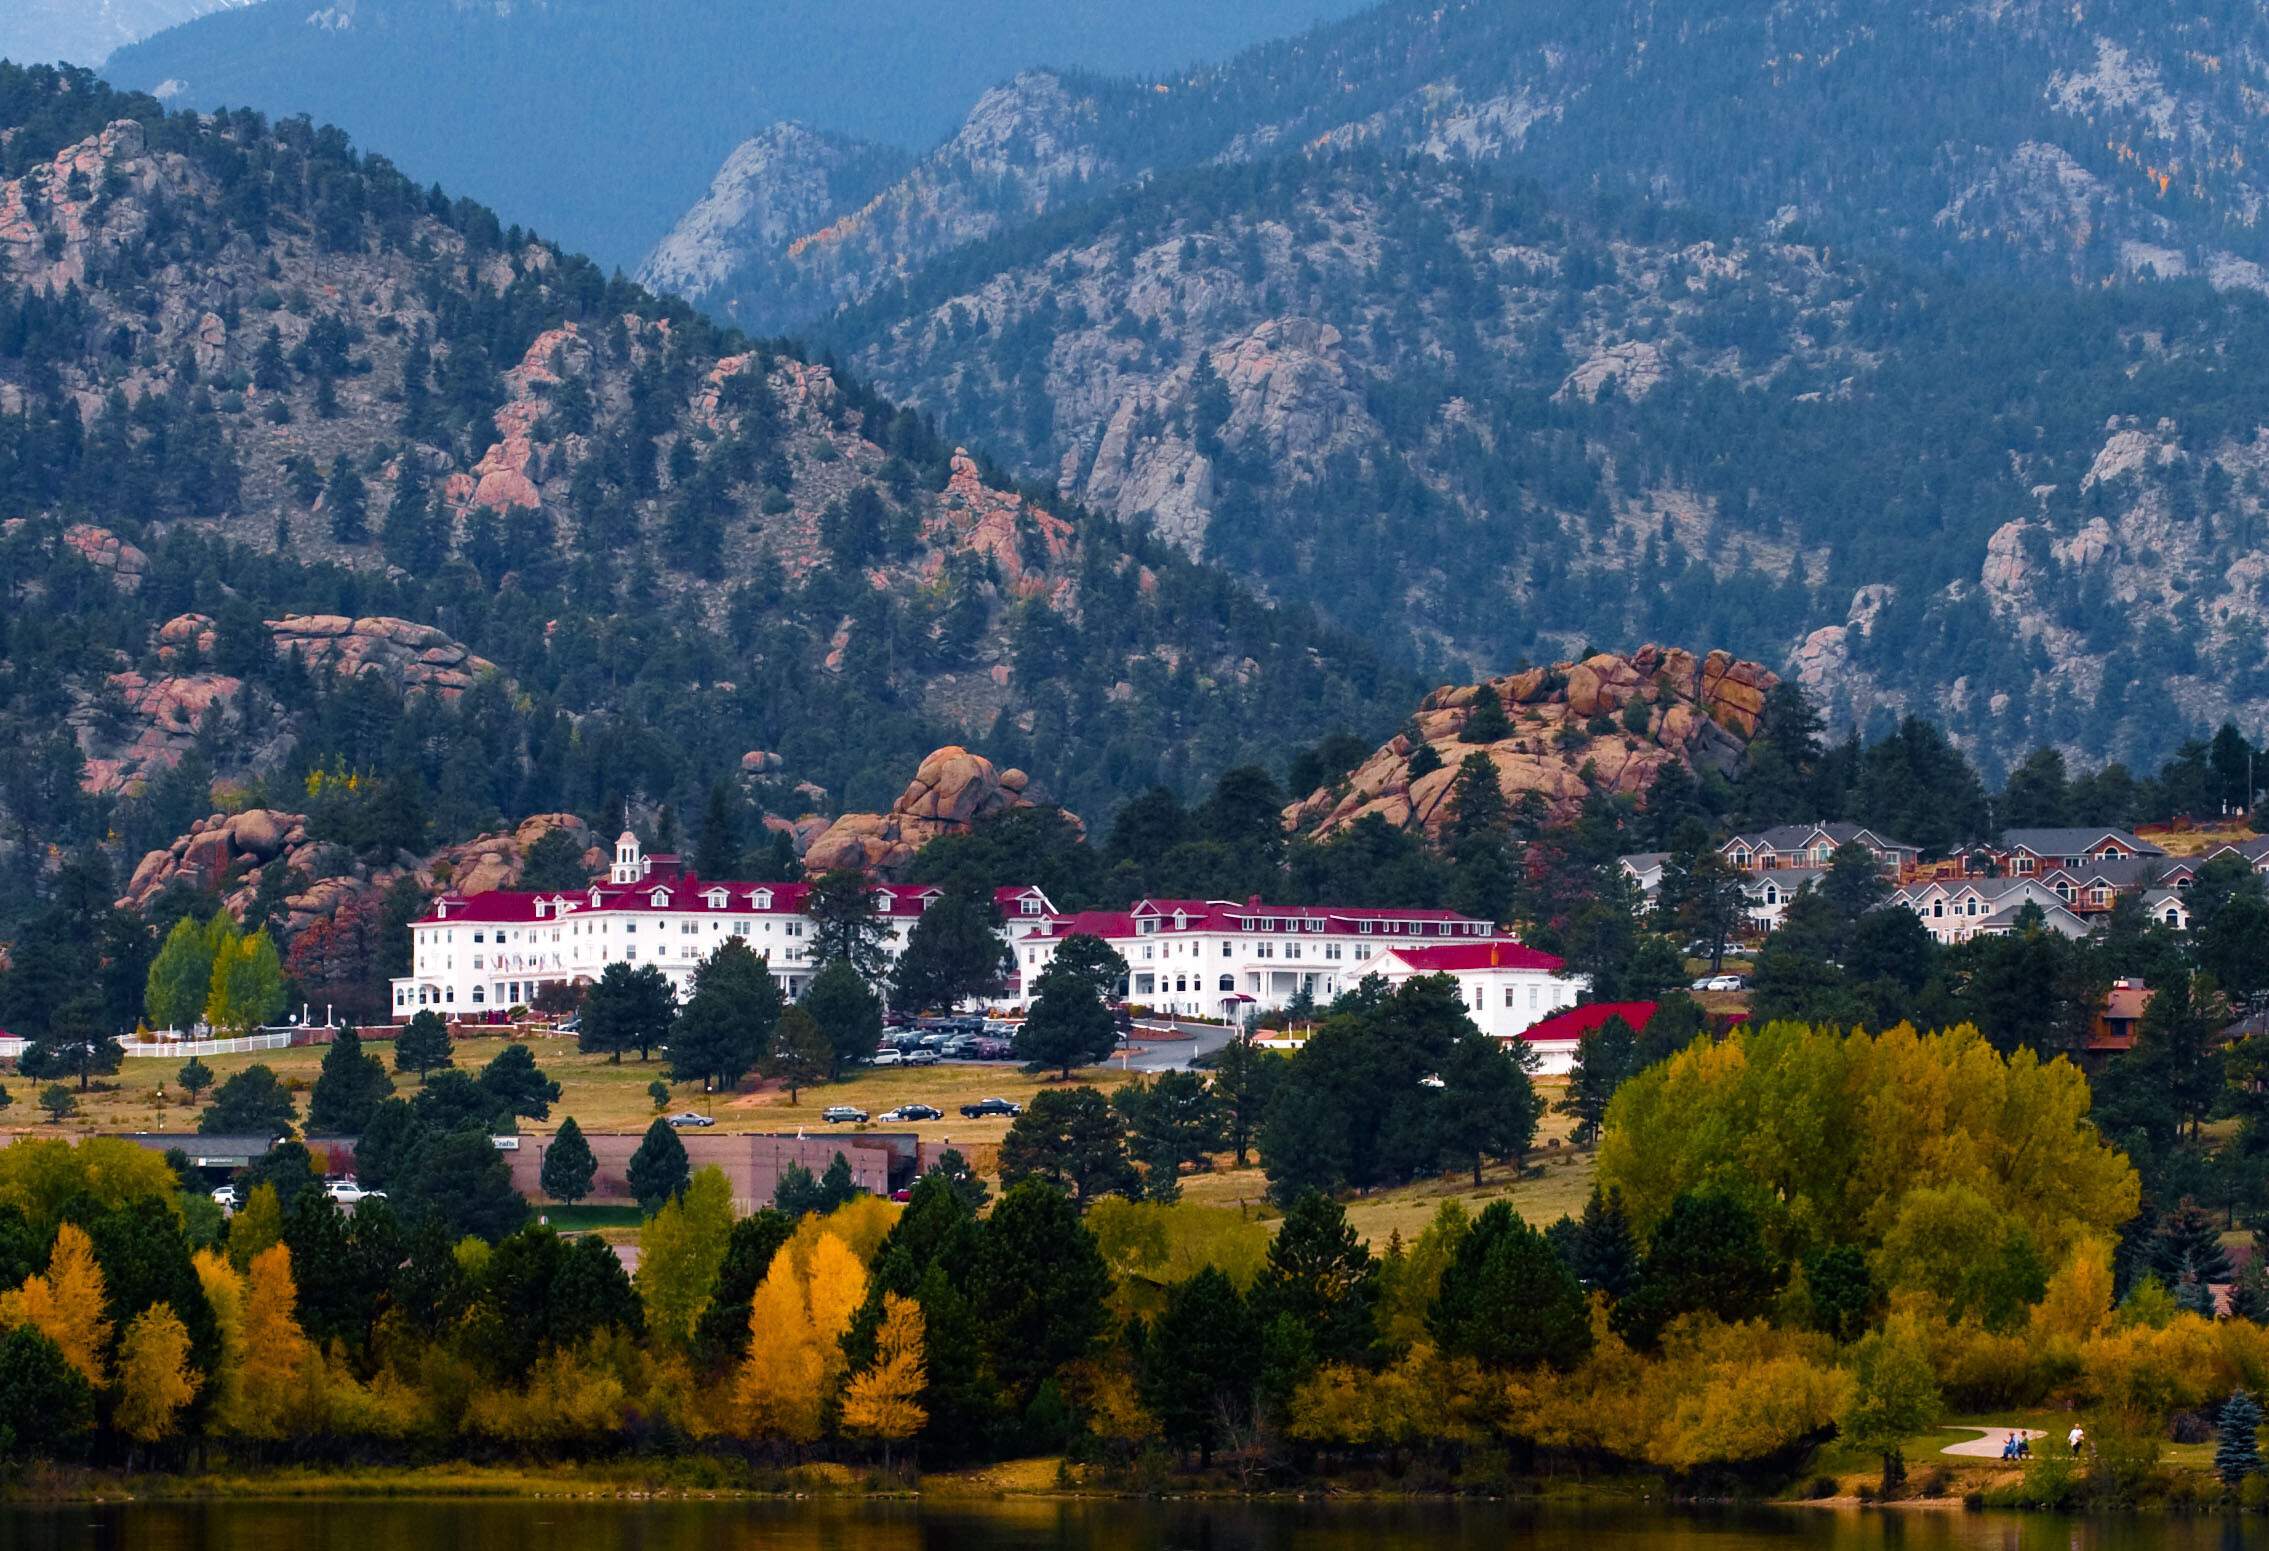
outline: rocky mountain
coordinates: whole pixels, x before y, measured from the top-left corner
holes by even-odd
[[[0,15],[0,57],[22,64],[68,62],[85,66],[98,65],[117,48],[215,11],[253,4],[258,0],[14,0]]]
[[[866,0],[849,13],[837,0],[638,0],[272,0],[199,20],[119,50],[107,64],[111,81],[185,107],[252,106],[273,115],[304,113],[340,127],[426,184],[437,181],[536,226],[608,267],[633,267],[703,193],[711,175],[753,128],[783,119],[885,145],[925,148],[950,131],[977,92],[1023,68],[1051,64],[1129,75],[1173,71],[1352,11],[1362,0],[1150,0],[1137,7],[1097,0]]]
[[[707,286],[719,299],[777,298],[778,321],[799,322],[792,309],[887,283],[917,262],[1063,203],[1059,178],[1000,179],[997,166],[1081,166],[1086,183],[1119,182],[1195,166],[1366,150],[1504,170],[1586,198],[1688,208],[1880,254],[1953,262],[1968,270],[2071,279],[2202,274],[2221,286],[2269,284],[2258,102],[2269,85],[2269,17],[2238,0],[2113,0],[2081,8],[2031,0],[1937,0],[1900,8],[1853,0],[1803,6],[1722,3],[1670,11],[1636,0],[1506,6],[1490,0],[1389,0],[1351,18],[1158,83],[1036,73],[982,99],[966,123],[883,197],[908,245],[833,241],[851,201],[788,242],[747,247],[736,276]],[[995,149],[992,158],[970,158],[962,142],[974,134]],[[987,222],[966,220],[971,203],[987,206]]]
[[[1363,629],[1434,676],[1467,680],[1611,639],[1719,641],[1801,679],[1845,726],[1919,712],[1945,721],[1991,771],[2036,742],[2153,763],[2203,722],[2269,715],[2269,685],[2247,643],[2265,616],[2253,552],[2265,508],[2256,466],[2264,249],[2256,174],[2269,26],[2257,8],[2113,4],[1746,7],[1391,5],[1156,86],[1036,73],[987,95],[960,131],[877,194],[734,266],[713,252],[696,291],[705,308],[767,327],[797,325],[891,392],[966,427],[1019,471]]]
[[[1438,688],[1421,700],[1407,727],[1348,774],[1295,802],[1284,815],[1288,828],[1325,840],[1368,818],[1435,836],[1451,816],[1447,802],[1463,760],[1478,752],[1488,759],[1509,806],[1542,822],[1571,821],[1594,793],[1642,804],[1664,770],[1676,765],[1694,776],[1732,774],[1761,724],[1768,694],[1780,680],[1770,670],[1721,651],[1700,658],[1682,649],[1648,645],[1626,656],[1608,653],[1531,669],[1479,684]],[[1485,691],[1504,721],[1494,735],[1477,721]]]
[[[318,835],[386,857],[529,813],[614,810],[627,796],[689,812],[755,748],[768,755],[744,794],[752,815],[886,804],[923,751],[970,740],[1054,800],[1105,805],[1156,780],[1186,783],[1325,724],[1373,725],[1408,685],[1362,646],[1115,522],[1008,483],[914,415],[805,358],[745,343],[466,202],[427,192],[304,123],[172,115],[76,74],[0,71],[0,101],[26,105],[0,136],[0,507],[20,515],[0,537],[10,611],[0,626],[0,727],[30,753],[0,787],[17,864],[83,834],[120,833],[130,855],[160,846],[210,811],[216,775],[247,804],[294,812],[304,789],[330,792]]]

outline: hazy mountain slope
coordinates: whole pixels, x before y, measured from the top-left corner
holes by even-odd
[[[177,106],[249,105],[272,114],[309,112],[426,181],[481,198],[611,265],[633,266],[695,200],[732,147],[755,127],[780,118],[883,143],[925,146],[947,132],[981,88],[1041,62],[1130,74],[1178,68],[1352,9],[1356,0],[1152,0],[1135,7],[1090,0],[870,0],[850,10],[832,0],[639,0],[332,0],[274,0],[178,29],[117,53],[108,72],[120,86],[162,92]]]
[[[1087,185],[1198,163],[1363,148],[1503,167],[1574,195],[1687,206],[1756,223],[1801,223],[1815,239],[1992,273],[2087,281],[2116,275],[2206,273],[2219,284],[2264,285],[2269,256],[2261,101],[2269,91],[2269,12],[2240,0],[2113,0],[2083,8],[2029,0],[1772,4],[1735,0],[1666,9],[1640,0],[1390,1],[1360,15],[1151,88],[1073,75],[984,98],[969,122],[876,202],[885,223],[848,203],[787,244],[749,244],[737,266],[717,261],[702,300],[775,323],[889,280],[939,252],[1062,205],[1063,179],[1002,179],[999,167],[1078,166]],[[978,159],[962,143],[975,132],[992,150]]]
[[[116,48],[217,10],[253,4],[258,0],[11,0],[0,12],[0,57],[21,63],[68,62],[89,66],[99,64]]]
[[[1993,757],[2050,738],[2151,758],[2201,720],[2269,713],[2269,680],[2256,645],[2269,616],[2263,585],[2269,301],[2192,282],[2104,291],[1949,279],[1843,259],[1840,250],[1654,212],[1587,219],[1469,168],[1356,154],[1199,170],[1091,201],[943,258],[835,318],[821,337],[887,390],[942,415],[1088,502],[1407,649],[1449,677],[1610,640],[1709,640],[1795,671],[1845,720],[1926,709]]]
[[[689,801],[753,749],[784,755],[783,782],[815,781],[831,799],[874,806],[943,735],[965,735],[1060,799],[1103,808],[1156,779],[1189,780],[1324,724],[1378,725],[1412,688],[1363,649],[1112,523],[1009,491],[925,424],[803,359],[743,343],[466,203],[424,195],[381,163],[356,161],[336,131],[161,115],[82,76],[0,72],[0,426],[0,510],[27,520],[6,534],[13,607],[0,639],[0,736],[39,748],[75,705],[89,712],[79,754],[105,759],[137,737],[143,687],[109,680],[115,670],[160,675],[159,629],[180,614],[204,615],[163,638],[257,664],[279,615],[379,616],[437,627],[508,681],[477,733],[425,732],[435,769],[456,758],[492,812],[539,812],[566,799],[599,812],[616,788]],[[299,759],[409,757],[358,711],[340,728],[300,678],[220,687],[209,739],[216,765],[291,746]]]

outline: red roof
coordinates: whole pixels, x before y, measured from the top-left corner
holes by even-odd
[[[1635,1031],[1643,1030],[1656,1011],[1658,1004],[1650,1001],[1637,1002],[1595,1003],[1582,1005],[1562,1011],[1525,1030],[1519,1037],[1532,1042],[1572,1041],[1601,1027],[1611,1017],[1619,1017]]]
[[[1494,934],[1495,926],[1447,909],[1267,904],[1255,899],[1244,901],[1156,898],[1138,900],[1129,913],[1135,917],[1158,918],[1166,930],[1173,930],[1172,918],[1178,913],[1186,918],[1182,930],[1197,932],[1261,931],[1297,932],[1306,929],[1342,933],[1371,930],[1364,923],[1385,927],[1376,935],[1432,938],[1473,935],[1475,929]],[[1309,921],[1321,923],[1316,928],[1304,928]],[[1263,921],[1278,923],[1264,928]]]
[[[1085,911],[1034,920],[1034,924],[1043,928],[1024,939],[1041,938],[1059,941],[1070,936],[1083,934],[1105,939],[1132,937],[1135,933],[1133,917],[1125,912],[1099,911]]]
[[[1392,947],[1386,951],[1420,974],[1451,973],[1492,969],[1558,971],[1564,967],[1563,958],[1505,939],[1428,946]]]
[[[493,890],[469,896],[445,895],[434,903],[447,914],[421,916],[423,922],[528,923],[587,915],[594,911],[661,911],[726,915],[775,915],[800,914],[811,887],[810,883],[718,882],[683,874],[667,877],[650,877],[634,884],[605,883],[555,891]],[[939,890],[917,885],[877,885],[879,914],[891,918],[916,918]],[[557,898],[572,908],[554,917],[548,905]],[[769,902],[760,908],[751,899],[758,892],[769,892]],[[708,895],[722,890],[722,903],[711,905]],[[655,903],[658,890],[667,897],[667,904]],[[540,917],[537,912],[539,902],[547,907]]]

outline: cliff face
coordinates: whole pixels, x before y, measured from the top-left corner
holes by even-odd
[[[1327,838],[1368,817],[1433,833],[1451,817],[1447,801],[1462,762],[1476,752],[1488,757],[1507,801],[1549,823],[1571,820],[1591,793],[1633,798],[1642,804],[1661,771],[1675,763],[1695,771],[1731,772],[1757,730],[1767,694],[1779,681],[1770,670],[1719,651],[1699,658],[1686,650],[1647,645],[1627,656],[1605,653],[1486,681],[1511,723],[1506,737],[1475,742],[1466,735],[1482,685],[1441,687],[1425,697],[1411,720],[1411,730],[1391,739],[1340,782],[1320,789],[1285,810],[1287,828]],[[1411,764],[1422,746],[1432,750],[1431,768],[1413,778]]]

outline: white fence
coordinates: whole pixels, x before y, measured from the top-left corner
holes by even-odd
[[[165,1057],[185,1059],[192,1056],[239,1054],[287,1048],[293,1044],[294,1035],[289,1031],[238,1038],[167,1040],[144,1042],[124,1037],[119,1041],[126,1057]]]

